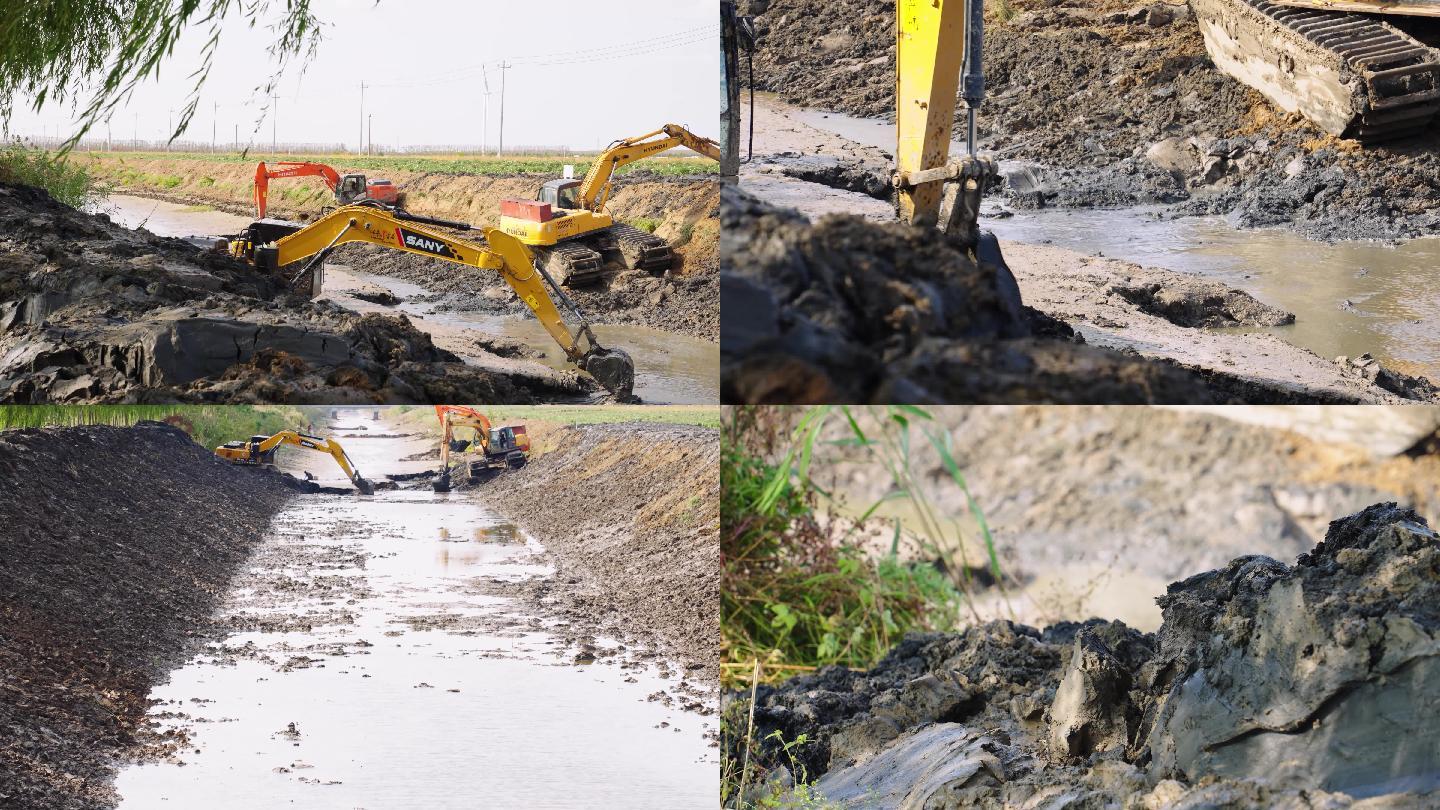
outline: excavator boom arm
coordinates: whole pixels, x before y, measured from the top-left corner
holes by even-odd
[[[896,99],[897,142],[896,167],[898,175],[903,177],[927,170],[944,167],[947,163],[967,30],[967,4],[961,0],[898,0]],[[901,221],[933,227],[938,220],[943,184],[932,181],[897,185],[897,204]]]
[[[269,169],[266,163],[259,162],[255,171],[254,196],[258,218],[265,219],[268,195],[268,179],[308,176],[320,176],[333,193],[340,181],[339,173],[328,165],[308,162],[278,162],[279,169]]]
[[[605,350],[596,340],[587,322],[573,306],[571,310],[580,322],[573,335],[546,289],[545,279],[535,265],[529,250],[519,239],[496,228],[483,228],[484,245],[458,239],[417,222],[415,217],[397,215],[370,206],[358,205],[339,208],[276,243],[278,267],[318,255],[344,242],[362,242],[499,273],[573,363],[586,370],[608,390],[624,398],[629,397],[633,381],[633,364],[620,349]],[[582,336],[589,344],[588,350],[581,346]]]
[[[374,490],[373,486],[361,476],[351,463],[345,451],[338,441],[287,430],[279,432],[258,443],[253,449],[262,456],[284,444],[324,453],[330,455],[357,489],[367,494],[373,494]]]
[[[583,208],[597,212],[602,211],[614,172],[621,167],[679,146],[683,146],[718,162],[722,156],[718,142],[694,134],[680,125],[668,124],[660,129],[637,137],[624,139],[614,144],[599,156],[587,173],[579,190],[580,203]]]

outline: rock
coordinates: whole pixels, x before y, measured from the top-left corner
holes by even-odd
[[[1198,162],[1191,145],[1187,139],[1175,135],[1152,144],[1145,152],[1145,159],[1159,168],[1187,175],[1193,173],[1198,167]]]

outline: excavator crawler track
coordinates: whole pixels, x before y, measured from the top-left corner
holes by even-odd
[[[1372,16],[1285,6],[1263,0],[1193,0],[1211,58],[1222,71],[1258,90],[1283,110],[1299,112],[1332,135],[1373,142],[1415,135],[1430,129],[1440,109],[1440,53],[1393,25]]]
[[[578,287],[592,285],[599,282],[603,274],[603,257],[601,253],[579,242],[569,242],[547,247],[532,248],[537,254],[542,265],[557,283],[569,287]]]
[[[619,253],[619,260],[626,269],[638,269],[657,274],[662,273],[671,268],[673,261],[673,252],[665,240],[631,225],[623,223],[614,223],[609,230],[614,242],[614,247]]]

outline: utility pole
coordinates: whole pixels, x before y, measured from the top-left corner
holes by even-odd
[[[171,143],[173,139],[173,135],[174,131],[173,126],[173,107],[169,111],[166,139],[166,150],[167,152],[171,151]]]
[[[278,114],[278,96],[272,93],[272,152],[275,152],[277,148]]]
[[[505,71],[513,66],[507,62],[502,62],[499,67],[501,72],[501,85],[499,142],[496,156],[500,156],[503,152],[503,138],[505,99]]]
[[[212,112],[212,140],[211,149],[212,155],[216,150],[216,136],[218,124],[218,102],[214,102]]]
[[[361,124],[360,141],[357,147],[357,155],[362,153],[366,136],[365,125],[367,121],[364,109],[364,96],[367,86],[362,80],[360,83],[360,100]]]
[[[234,125],[234,151],[239,152],[238,131],[238,123]]]
[[[366,154],[373,153],[373,114],[370,114],[367,118],[367,132],[368,130],[367,138],[369,148]]]
[[[132,148],[138,149],[138,113],[135,113],[134,128],[132,131]]]
[[[480,147],[480,151],[482,155],[487,151],[488,141],[488,103],[491,91],[488,85],[488,74],[482,64],[482,75],[484,95],[483,102],[482,135]]]

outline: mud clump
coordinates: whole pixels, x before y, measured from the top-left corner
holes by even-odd
[[[1063,796],[1075,806],[1301,808],[1368,806],[1419,807],[1440,797],[1440,735],[1431,722],[1440,700],[1436,677],[1440,650],[1440,539],[1415,512],[1386,502],[1332,523],[1325,540],[1290,566],[1260,555],[1237,558],[1225,567],[1175,582],[1159,600],[1165,621],[1155,634],[1144,634],[1116,622],[1067,623],[1043,630],[997,621],[952,635],[911,636],[867,673],[832,667],[756,692],[754,741],[777,730],[786,741],[807,735],[799,763],[822,794],[844,806],[1033,807]],[[772,740],[757,743],[755,755],[783,785],[789,760]],[[726,695],[726,718],[740,717],[748,692]]]
[[[0,432],[0,558],[0,729],[0,804],[8,808],[97,808],[113,806],[114,757],[138,755],[167,743],[146,733],[145,720],[150,689],[194,651],[231,580],[298,483],[284,475],[234,466],[219,460],[180,430],[157,423],[142,423],[132,428],[92,427]]]
[[[1116,0],[1015,0],[1012,19],[987,21],[983,59],[988,97],[979,122],[981,145],[1008,159],[1006,199],[1016,207],[1175,205],[1183,213],[1224,215],[1238,227],[1286,226],[1317,238],[1411,238],[1432,233],[1440,224],[1440,157],[1432,134],[1358,149],[1269,104],[1262,95],[1221,73],[1207,55],[1198,22],[1186,4]],[[863,0],[762,0],[748,5],[757,18],[756,82],[759,88],[776,92],[787,102],[862,116],[894,117],[894,3]]]
[[[813,225],[796,213],[772,207],[728,186],[723,192],[721,303],[727,315],[722,349],[722,397],[728,402],[946,401],[989,402],[1212,402],[1213,392],[1194,374],[1137,357],[1059,339],[1055,321],[1022,307],[1013,280],[990,265],[975,265],[959,246],[941,236],[898,225],[882,225],[847,216],[828,216]]]
[[[291,295],[284,280],[266,275],[223,254],[196,248],[187,242],[118,227],[105,216],[82,213],[56,202],[40,189],[0,184],[0,363],[0,400],[14,403],[155,401],[320,403],[580,399],[598,388],[586,378],[569,372],[551,378],[467,367],[457,355],[439,349],[402,316],[361,315],[331,304]]]

